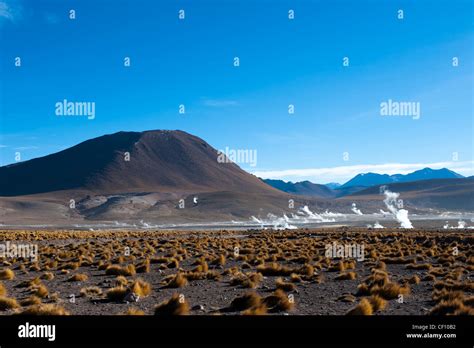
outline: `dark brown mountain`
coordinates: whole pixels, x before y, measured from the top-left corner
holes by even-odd
[[[16,196],[67,190],[80,190],[102,195],[131,192],[199,192],[226,191],[280,194],[278,191],[262,182],[256,177],[242,170],[235,163],[217,163],[218,152],[202,139],[181,131],[120,132],[92,139],[57,153],[0,168],[0,196]],[[128,152],[131,160],[124,160]]]

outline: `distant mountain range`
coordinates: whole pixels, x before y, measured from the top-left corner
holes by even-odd
[[[334,191],[329,187],[325,185],[315,184],[309,181],[305,181],[293,183],[280,180],[265,179],[264,182],[269,185],[277,189],[287,193],[299,195],[315,196],[327,198],[331,197],[335,197]]]
[[[463,176],[448,169],[444,168],[437,170],[425,168],[405,175],[401,174],[396,174],[392,175],[371,173],[359,174],[344,184],[342,185],[334,183],[324,185],[311,183],[310,181],[305,181],[293,183],[292,181],[286,182],[281,180],[263,179],[264,182],[282,191],[293,194],[302,195],[322,197],[341,197],[359,192],[369,187],[380,185],[438,179],[455,179],[464,178]]]
[[[437,170],[429,168],[425,168],[405,175],[401,174],[395,174],[393,175],[370,173],[359,174],[338,188],[345,188],[357,186],[358,187],[370,187],[376,185],[380,185],[392,183],[407,182],[436,179],[446,179],[463,178],[463,176],[448,169],[444,168]]]

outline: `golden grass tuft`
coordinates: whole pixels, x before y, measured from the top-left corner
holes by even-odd
[[[382,286],[376,285],[375,285],[370,289],[370,293],[373,295],[378,295],[384,298],[385,299],[389,300],[398,298],[399,295],[408,295],[410,292],[410,288],[408,284],[401,286],[399,284],[393,283],[388,283]]]
[[[86,274],[77,273],[68,279],[69,282],[83,282],[88,280],[88,275]]]
[[[0,280],[13,280],[15,278],[15,274],[14,271],[8,268],[6,269],[0,270]]]
[[[294,308],[294,302],[289,300],[288,296],[285,292],[278,288],[273,294],[268,296],[263,299],[263,302],[270,312],[274,312],[289,311]]]
[[[41,303],[41,299],[38,297],[34,295],[33,295],[20,301],[20,305],[23,307],[31,306],[32,305],[36,305]]]
[[[136,273],[149,273],[150,271],[150,259],[146,259],[145,261],[138,265],[137,265],[136,269]]]
[[[130,288],[131,291],[137,295],[141,297],[145,297],[151,294],[152,289],[150,283],[148,283],[141,279],[136,279],[133,283]]]
[[[373,313],[373,309],[371,303],[365,298],[363,298],[355,307],[348,311],[346,315],[372,315]]]
[[[53,304],[37,304],[39,305],[35,305],[27,307],[26,309],[19,313],[19,314],[26,315],[39,315],[46,316],[50,315],[55,316],[64,315],[68,315],[70,314],[67,310],[60,306]]]
[[[258,272],[265,276],[285,276],[289,275],[294,272],[292,269],[286,266],[281,265],[277,263],[271,263],[269,264],[265,264],[257,266],[257,272]]]
[[[49,295],[49,291],[45,285],[41,284],[32,288],[33,290],[34,295],[35,295],[40,298],[45,298]]]
[[[346,268],[346,264],[342,261],[340,261],[336,263],[331,265],[327,270],[329,272],[333,272],[337,271],[341,272],[345,270]]]
[[[99,287],[95,286],[91,286],[89,287],[85,287],[80,290],[80,296],[89,298],[98,297],[102,295],[102,291]]]
[[[419,276],[417,275],[413,275],[413,276],[407,279],[408,283],[411,284],[419,284],[421,280]]]
[[[171,279],[166,285],[167,288],[180,288],[186,286],[188,283],[188,281],[186,277],[180,272],[178,272],[178,273],[171,278]]]
[[[0,296],[6,296],[7,294],[7,290],[3,283],[0,282]]]
[[[189,314],[189,304],[186,299],[178,294],[174,294],[170,299],[159,304],[155,307],[154,312],[155,315],[185,315]]]
[[[136,274],[136,270],[134,265],[132,264],[126,265],[128,266],[123,267],[119,265],[111,265],[107,267],[105,271],[106,275],[114,275],[121,276],[119,275],[126,276],[133,276]]]
[[[4,311],[14,309],[19,307],[19,305],[16,300],[17,299],[11,298],[9,298],[4,296],[0,296],[0,311]]]
[[[254,289],[257,288],[260,283],[263,279],[263,275],[260,273],[250,273],[248,274],[238,274],[231,279],[230,284],[233,285],[239,285],[243,287],[244,288],[250,288]]]
[[[356,296],[363,296],[368,295],[370,294],[370,290],[369,286],[365,283],[362,283],[357,286]]]
[[[357,278],[357,274],[354,272],[342,272],[344,273],[340,273],[337,277],[336,275],[335,280],[353,280]]]
[[[128,283],[128,281],[126,277],[122,276],[117,276],[115,280],[115,283],[118,287],[119,285],[126,286]]]
[[[268,310],[265,304],[263,303],[256,307],[255,307],[247,309],[240,313],[243,315],[266,315],[268,311]]]
[[[107,290],[106,294],[107,298],[111,301],[118,302],[122,302],[127,294],[128,294],[128,289],[122,286],[118,286]]]
[[[430,315],[457,315],[472,314],[472,308],[466,307],[461,299],[456,298],[456,299],[443,300],[439,303],[430,311]]]
[[[368,299],[373,309],[373,311],[381,311],[385,309],[387,304],[387,301],[381,297],[377,295],[373,295]]]
[[[411,263],[406,266],[406,269],[419,270],[431,270],[432,266],[431,264],[426,264],[428,263],[422,264]]]
[[[243,295],[234,299],[231,303],[230,308],[235,311],[243,311],[251,308],[258,307],[261,305],[262,301],[261,297],[256,293],[254,292],[248,292]]]
[[[51,272],[44,272],[41,276],[40,278],[46,280],[53,280],[54,278],[54,274]]]
[[[287,282],[286,282],[281,278],[277,278],[275,282],[276,288],[288,292],[295,291],[296,289],[296,288],[295,284]]]
[[[292,273],[290,276],[290,281],[295,283],[299,283],[302,282],[302,278],[297,274],[296,273]]]

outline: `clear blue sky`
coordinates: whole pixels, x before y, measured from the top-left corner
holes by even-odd
[[[358,171],[407,172],[428,164],[447,166],[466,175],[473,175],[473,0],[375,0],[347,1],[194,0],[190,1],[100,0],[0,0],[0,165],[13,163],[19,150],[24,160],[56,152],[90,138],[123,130],[180,129],[199,136],[218,149],[256,149],[258,157],[256,168],[243,163],[242,167],[263,176],[295,180],[309,179],[315,182],[344,181]],[[379,104],[387,99],[420,102],[422,116],[417,120],[407,117],[381,117]],[[83,117],[59,117],[55,115],[55,103],[63,100],[96,102],[96,116],[93,121]],[[131,57],[131,67],[125,68],[122,63],[125,56]],[[186,115],[178,114],[178,104],[186,105]],[[288,104],[295,104],[295,115],[287,114]],[[177,19],[180,8],[186,11],[185,21]],[[288,20],[288,9],[295,9],[295,20]],[[76,20],[69,20],[69,9],[76,10]],[[241,67],[233,67],[234,56],[240,57]],[[350,67],[341,66],[345,55],[350,59]],[[398,9],[404,9],[404,20],[397,19]],[[452,67],[453,56],[459,57],[459,67]],[[14,59],[20,56],[22,67],[15,67]],[[458,152],[458,162],[453,162],[453,152]],[[344,161],[343,152],[349,152],[349,161]]]

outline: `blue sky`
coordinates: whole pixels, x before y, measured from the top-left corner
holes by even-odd
[[[197,1],[93,0],[0,0],[0,165],[14,163],[16,151],[25,160],[55,152],[94,137],[123,130],[180,129],[201,137],[217,149],[244,149],[257,151],[257,166],[239,163],[244,168],[260,176],[296,181],[308,179],[314,182],[346,181],[359,172],[406,173],[426,166],[451,168],[465,175],[473,175],[473,49],[474,37],[472,0],[367,1],[337,1],[203,0]],[[55,114],[55,103],[63,100],[96,102],[96,117],[60,117]],[[408,116],[380,116],[380,103],[389,100],[420,103],[421,117],[416,120]],[[124,57],[131,57],[131,67],[123,67]],[[179,9],[185,9],[185,20],[178,20]],[[185,104],[186,114],[178,114],[179,104]],[[233,67],[233,58],[240,57],[240,67]],[[288,114],[288,104],[295,105],[295,114]],[[69,19],[70,9],[76,10],[76,20]],[[398,9],[404,10],[404,20],[397,19]],[[453,68],[452,57],[459,57],[459,66]],[[295,19],[288,20],[289,9],[295,10]],[[349,57],[350,66],[343,67],[343,57]],[[21,57],[21,67],[15,67],[15,57]]]

